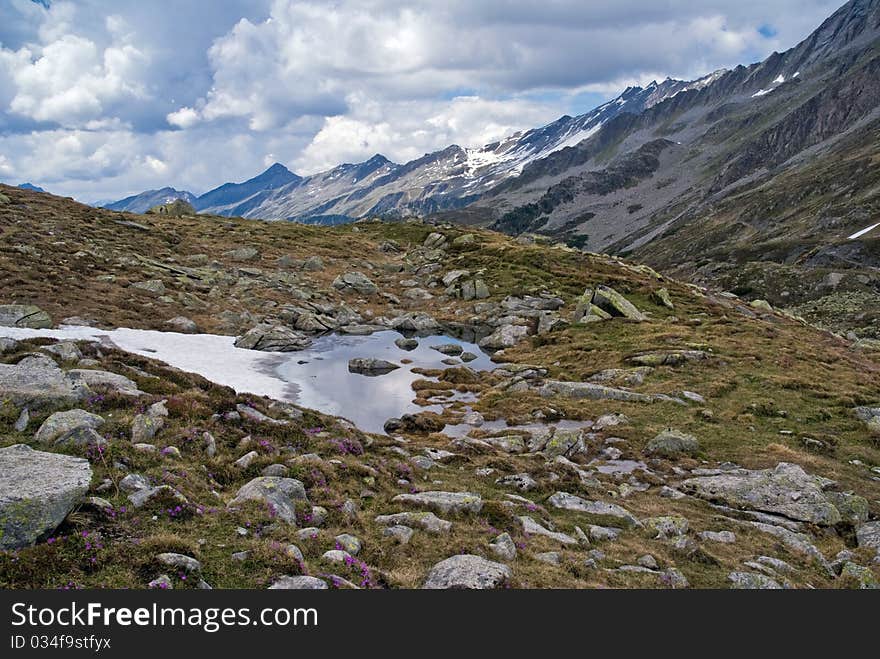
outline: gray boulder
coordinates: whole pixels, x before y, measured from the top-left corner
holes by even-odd
[[[74,380],[58,367],[54,360],[45,355],[28,355],[16,364],[0,364],[0,398],[8,400],[19,407],[28,406],[34,409],[71,405],[88,396],[90,392],[86,383],[81,380]]]
[[[694,436],[674,430],[668,429],[655,436],[648,444],[645,450],[647,455],[669,458],[673,458],[681,456],[692,456],[696,455],[700,448],[699,442]]]
[[[33,437],[37,443],[48,445],[63,442],[66,436],[73,431],[83,428],[97,429],[105,422],[104,418],[80,409],[75,409],[66,411],[53,413],[45,420]]]
[[[616,526],[624,526],[630,528],[641,526],[640,522],[627,510],[618,505],[599,501],[590,501],[565,492],[557,492],[548,499],[548,503],[556,508],[575,512],[581,515],[592,524],[612,524]]]
[[[34,305],[10,304],[0,305],[0,326],[18,327],[40,329],[51,328],[53,323],[50,317],[45,311]]]
[[[647,318],[637,308],[622,295],[610,287],[604,286],[599,286],[593,295],[592,303],[612,316],[623,317],[633,320],[642,321]]]
[[[234,345],[239,348],[271,352],[287,352],[303,350],[311,344],[311,339],[302,333],[280,325],[260,324],[251,329],[242,336],[236,339]]]
[[[234,499],[228,503],[230,508],[248,501],[256,501],[266,503],[280,519],[294,526],[296,522],[295,507],[295,501],[308,501],[303,483],[297,479],[274,477],[257,477],[239,489]]]
[[[398,503],[411,504],[419,507],[432,509],[442,514],[450,513],[478,513],[482,508],[483,503],[479,494],[467,492],[454,492],[431,491],[413,494],[401,494],[394,497],[392,501]]]
[[[328,589],[326,582],[316,577],[308,576],[283,576],[276,580],[268,589]]]
[[[367,375],[380,375],[385,374],[400,368],[398,364],[385,360],[372,358],[355,358],[348,361],[348,368],[349,372]]]
[[[478,556],[465,554],[451,557],[434,565],[429,572],[423,585],[423,589],[493,589],[502,586],[512,575],[510,568],[504,564],[490,561]]]
[[[336,277],[332,283],[333,287],[342,292],[355,292],[362,295],[372,295],[378,293],[378,287],[365,275],[360,272],[348,272]]]
[[[519,325],[507,324],[501,326],[492,333],[479,341],[478,345],[482,348],[493,350],[498,350],[515,346],[521,340],[525,338],[528,334],[528,330],[525,326]]]
[[[39,538],[57,528],[74,507],[81,501],[88,490],[92,475],[92,470],[87,460],[79,458],[34,450],[22,443],[0,449],[0,550],[16,549],[34,544]]]
[[[823,526],[832,526],[840,522],[842,518],[840,513],[823,491],[821,481],[815,477],[807,474],[798,464],[779,463],[775,469],[753,470],[737,469],[717,475],[687,479],[681,483],[679,489],[687,494],[735,508],[758,511],[780,515],[792,520],[797,520]]]
[[[448,534],[452,527],[452,523],[437,517],[433,512],[403,512],[389,515],[380,515],[375,518],[375,523],[385,526],[391,527],[403,525],[409,527],[416,526],[430,533],[437,534]]]

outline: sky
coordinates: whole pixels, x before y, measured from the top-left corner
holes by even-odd
[[[753,62],[797,44],[844,2],[840,0],[455,0],[435,1],[353,0],[0,0],[0,181],[15,184],[27,181],[85,202],[108,201],[167,185],[200,194],[226,181],[244,181],[277,161],[304,176],[347,162],[362,162],[378,152],[398,163],[453,144],[472,148],[567,115],[584,113],[628,87],[666,78],[694,79],[715,70]]]

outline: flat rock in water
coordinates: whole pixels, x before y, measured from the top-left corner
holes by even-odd
[[[399,368],[399,365],[382,359],[364,358],[355,358],[348,361],[348,370],[353,373],[357,373],[365,375],[380,375],[388,373]]]
[[[478,556],[465,554],[448,558],[434,565],[429,572],[423,585],[423,589],[493,589],[502,586],[512,575],[511,569],[504,564],[491,561]]]
[[[92,470],[87,460],[65,455],[36,451],[22,443],[0,449],[0,549],[15,549],[34,544],[39,537],[57,528],[73,508],[81,501],[88,490],[92,475]]]

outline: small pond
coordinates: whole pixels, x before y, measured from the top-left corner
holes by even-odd
[[[269,353],[240,349],[233,345],[234,337],[205,334],[191,334],[129,329],[103,330],[89,327],[63,326],[58,329],[36,330],[20,328],[0,327],[0,336],[19,339],[46,337],[61,340],[92,340],[109,342],[123,350],[155,359],[177,368],[198,374],[216,383],[232,387],[238,392],[267,396],[349,419],[362,430],[381,433],[388,418],[427,409],[440,412],[441,405],[425,408],[411,403],[416,394],[411,387],[412,381],[425,377],[412,372],[413,368],[446,368],[442,361],[451,357],[435,350],[430,346],[455,343],[478,357],[466,365],[478,371],[495,368],[488,355],[474,344],[444,335],[417,337],[419,347],[408,351],[399,348],[394,341],[402,336],[394,331],[382,331],[364,336],[331,334],[318,337],[308,349],[290,353]],[[348,372],[348,361],[354,358],[376,358],[400,364],[401,368],[382,375],[371,376]],[[463,396],[461,400],[473,400],[472,396]]]

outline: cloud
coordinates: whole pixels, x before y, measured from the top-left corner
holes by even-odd
[[[380,153],[400,163],[448,145],[475,146],[568,114],[582,112],[630,86],[667,76],[694,78],[720,67],[750,62],[791,46],[817,26],[843,0],[704,0],[698,4],[651,0],[547,0],[543,2],[500,0],[428,2],[405,0],[225,0],[220,4],[183,0],[115,0],[109,13],[105,0],[58,0],[47,9],[29,0],[5,0],[0,13],[0,176],[49,184],[49,189],[83,198],[120,197],[150,187],[173,185],[199,192],[227,180],[243,180],[277,159],[305,174]]]

